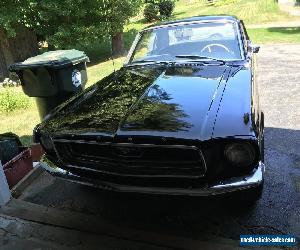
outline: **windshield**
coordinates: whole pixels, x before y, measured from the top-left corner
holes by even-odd
[[[129,62],[133,63],[137,62],[154,61],[171,61],[187,59],[196,59],[200,60],[205,58],[209,59],[232,60],[240,60],[242,59],[237,29],[235,23],[227,22],[222,23],[218,22],[210,22],[206,23],[200,23],[182,24],[174,26],[165,26],[147,30],[141,33],[140,39],[138,41],[132,54]]]

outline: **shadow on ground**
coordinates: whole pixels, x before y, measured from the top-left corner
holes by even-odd
[[[275,27],[271,28],[266,29],[271,32],[273,32],[285,34],[292,35],[296,34],[300,34],[300,27]]]

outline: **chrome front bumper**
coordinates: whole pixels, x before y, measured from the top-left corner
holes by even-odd
[[[191,189],[160,187],[151,187],[131,186],[101,181],[97,181],[75,175],[52,164],[48,164],[45,162],[41,162],[41,166],[47,171],[51,173],[54,176],[85,185],[91,186],[103,189],[121,192],[145,193],[152,194],[178,195],[199,196],[208,196],[221,194],[243,190],[253,188],[258,186],[263,183],[265,167],[261,161],[258,165],[250,174],[244,176],[238,177],[230,178],[225,181],[217,183],[214,185],[202,188],[191,188]]]

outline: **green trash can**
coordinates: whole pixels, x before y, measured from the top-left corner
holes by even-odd
[[[89,60],[85,53],[77,50],[58,50],[56,51],[47,52],[37,56],[29,58],[23,62],[14,64],[10,66],[9,70],[17,73],[21,81],[22,87],[25,94],[31,97],[35,97],[41,120],[54,108],[75,94],[83,90],[87,81],[87,77],[86,64]]]

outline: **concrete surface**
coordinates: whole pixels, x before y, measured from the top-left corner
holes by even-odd
[[[230,205],[227,199],[154,196],[127,194],[122,194],[101,191],[56,179],[45,173],[26,189],[19,199],[48,207],[90,215],[94,219],[94,223],[104,221],[123,227],[152,232],[201,241],[214,241],[212,236],[228,238],[234,240],[231,246],[233,250],[237,247],[240,234],[291,234],[300,237],[300,124],[300,45],[270,45],[262,47],[258,57],[258,65],[261,96],[261,103],[265,113],[265,151],[266,175],[265,186],[262,197],[255,206],[243,209],[236,205]]]
[[[27,250],[39,249],[56,250],[65,250],[80,249],[84,250],[88,249],[107,250],[117,249],[148,250],[166,250],[170,248],[154,246],[138,242],[134,242],[121,239],[116,240],[115,238],[88,233],[80,232],[78,231],[45,225],[40,224],[12,217],[0,215],[0,245],[1,250],[18,250],[22,249]]]
[[[238,242],[233,240],[212,236],[197,240],[185,237],[176,236],[146,231],[115,224],[96,215],[72,212],[55,208],[51,208],[24,201],[17,199],[12,199],[8,205],[0,210],[0,232],[9,233],[5,237],[3,245],[9,249],[20,249],[11,236],[17,235],[20,241],[24,240],[28,247],[34,243],[43,242],[41,246],[43,250],[47,246],[56,249],[64,248],[66,246],[71,246],[75,249],[94,249],[93,245],[97,246],[97,240],[99,249],[111,249],[104,247],[109,243],[118,247],[117,249],[148,249],[158,250],[163,249],[181,249],[230,250],[232,249],[241,250],[247,249],[238,246]],[[64,237],[70,229],[73,233],[73,237]],[[85,242],[87,235],[89,235],[90,240]],[[106,245],[103,246],[102,241],[105,239]],[[98,236],[99,239],[93,239]]]

